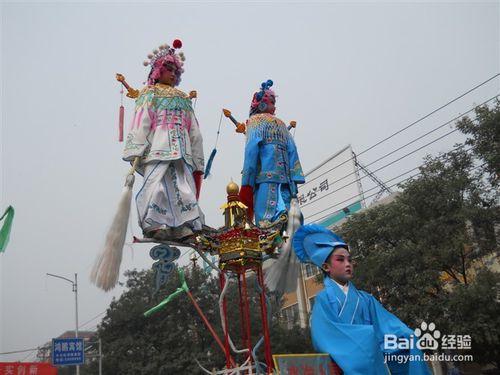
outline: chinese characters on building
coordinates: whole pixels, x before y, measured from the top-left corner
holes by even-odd
[[[300,205],[303,205],[314,200],[319,195],[323,192],[328,191],[329,189],[329,184],[328,179],[324,179],[326,180],[319,182],[316,186],[309,188],[309,189],[306,194],[305,192],[298,195],[298,200]]]

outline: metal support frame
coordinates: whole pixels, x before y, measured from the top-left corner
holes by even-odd
[[[359,161],[355,153],[353,151],[353,155],[355,166],[362,170],[372,181],[380,187],[380,190],[376,195],[372,202],[373,203],[377,201],[378,201],[384,192],[391,194],[392,190],[381,180],[372,172]],[[360,185],[360,178],[356,179]],[[364,196],[362,197],[363,201],[364,201]],[[360,191],[362,192],[362,186]]]
[[[248,267],[243,266],[239,267],[234,267],[230,270],[223,270],[220,274],[220,286],[222,291],[228,280],[228,272],[236,273],[238,280],[239,308],[241,329],[244,347],[248,349],[245,360],[250,368],[255,361],[252,353],[253,349],[252,345],[251,332],[250,306],[247,281],[247,272],[251,270],[255,272],[260,289],[259,297],[262,327],[262,335],[264,339],[264,354],[267,367],[267,373],[272,375],[274,365],[272,357],[266,299],[265,287],[262,266],[254,266]],[[225,325],[225,332],[224,343],[226,358],[226,368],[230,369],[234,367],[234,362],[230,360],[230,342],[226,301],[224,296],[223,305],[223,310]]]
[[[267,316],[267,309],[266,300],[264,279],[262,269],[262,267],[257,267],[257,273],[258,281],[261,289],[260,296],[262,326],[264,337],[264,345],[265,357],[268,370],[268,374],[272,374],[273,362],[271,348],[269,328]]]

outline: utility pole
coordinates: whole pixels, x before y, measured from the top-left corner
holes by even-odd
[[[376,202],[381,197],[384,192],[391,194],[392,190],[381,180],[372,172],[359,161],[353,151],[354,163],[355,161],[355,166],[360,168],[368,177],[380,187],[380,190],[375,197],[372,202],[372,204]]]
[[[100,337],[98,341],[99,349],[99,375],[102,375],[102,342]]]
[[[64,280],[72,284],[72,290],[75,294],[75,338],[78,338],[78,288],[77,277],[77,273],[74,274],[74,281],[71,280],[65,277],[53,274],[47,273],[46,274],[46,275]],[[76,375],[80,375],[80,366],[76,364]]]

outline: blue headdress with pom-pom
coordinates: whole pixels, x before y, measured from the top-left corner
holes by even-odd
[[[297,256],[302,263],[312,263],[320,267],[323,265],[335,248],[340,247],[348,248],[348,247],[341,237],[329,230],[317,224],[310,224],[308,225],[303,225],[298,229],[293,238],[293,247]]]
[[[270,79],[262,83],[261,86],[260,91],[256,92],[253,97],[250,109],[250,115],[260,112],[262,112],[266,109],[267,105],[267,101],[271,96],[275,97],[275,93],[270,89],[273,85],[273,81]]]

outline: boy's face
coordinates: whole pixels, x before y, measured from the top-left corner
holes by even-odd
[[[330,277],[331,278],[340,283],[344,284],[353,278],[353,266],[351,256],[347,250],[342,247],[337,247],[332,253],[327,260],[323,265],[324,272],[327,272]]]

